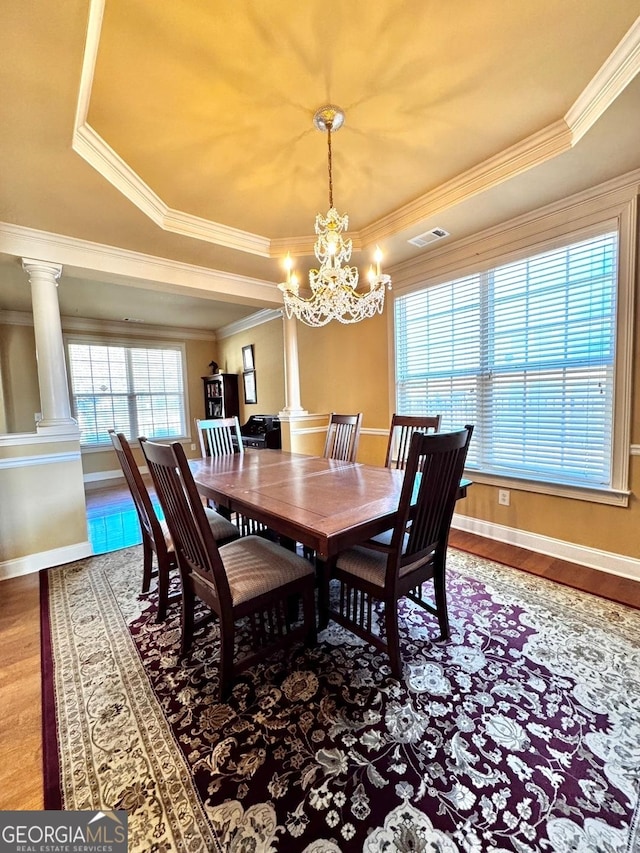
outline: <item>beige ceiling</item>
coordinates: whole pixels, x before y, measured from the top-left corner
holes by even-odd
[[[369,0],[269,0],[181,0],[172,4],[148,0],[63,0],[4,0],[0,50],[0,223],[0,309],[29,310],[29,293],[17,259],[24,228],[73,238],[51,248],[51,259],[65,259],[59,294],[64,315],[216,329],[258,309],[278,306],[282,256],[290,249],[303,269],[311,263],[313,218],[328,207],[326,136],[313,128],[313,112],[328,101],[344,108],[347,121],[333,137],[334,205],[349,216],[354,245],[365,255],[380,243],[387,267],[420,254],[407,239],[438,226],[457,239],[640,166],[640,5],[637,0],[456,0],[452,2]],[[111,247],[95,270],[75,248],[79,240]],[[143,255],[163,259],[152,271]]]

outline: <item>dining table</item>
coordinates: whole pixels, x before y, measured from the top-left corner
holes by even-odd
[[[286,540],[299,543],[313,550],[319,558],[325,560],[345,549],[393,527],[404,477],[404,470],[313,456],[272,449],[247,449],[241,453],[193,459],[189,462],[199,493],[228,513],[236,512],[263,523]],[[470,480],[461,480],[457,498],[465,497]]]

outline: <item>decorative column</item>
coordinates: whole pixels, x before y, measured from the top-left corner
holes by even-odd
[[[288,415],[302,415],[308,412],[301,407],[297,333],[297,327],[295,318],[289,319],[283,312],[284,336],[285,404],[285,408],[281,414]]]
[[[48,262],[23,258],[22,265],[30,279],[38,376],[42,414],[42,418],[37,425],[37,433],[78,433],[77,423],[71,414],[66,372],[64,348],[57,290],[58,280],[62,271],[62,266]]]

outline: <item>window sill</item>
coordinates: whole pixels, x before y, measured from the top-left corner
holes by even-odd
[[[483,473],[469,469],[465,471],[465,475],[475,483],[522,491],[555,496],[614,506],[627,507],[629,503],[630,492],[626,490],[604,489],[521,479]]]

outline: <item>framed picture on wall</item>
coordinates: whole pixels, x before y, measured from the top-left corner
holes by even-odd
[[[255,370],[254,356],[253,345],[248,345],[243,347],[242,348],[243,371],[251,371]]]
[[[255,370],[250,370],[243,373],[244,399],[245,404],[253,404],[257,403],[257,392]]]

